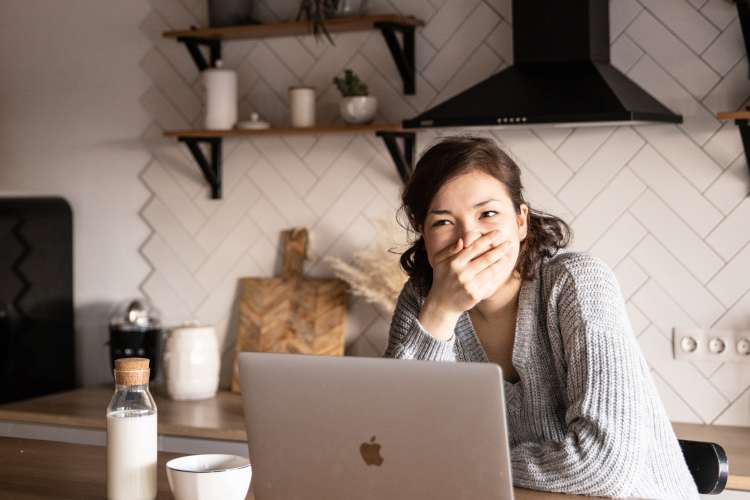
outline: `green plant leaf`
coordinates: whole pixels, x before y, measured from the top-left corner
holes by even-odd
[[[334,77],[334,82],[343,97],[360,96],[365,96],[370,94],[367,86],[352,69],[345,69],[343,77]]]

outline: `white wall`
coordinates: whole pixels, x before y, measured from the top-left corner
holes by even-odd
[[[108,380],[108,358],[106,321],[111,303],[139,293],[138,287],[150,269],[137,252],[148,233],[148,228],[138,215],[138,211],[148,197],[148,191],[137,178],[148,158],[139,140],[150,119],[137,101],[150,84],[138,65],[149,44],[137,27],[148,11],[147,2],[138,0],[123,2],[95,0],[4,0],[0,5],[0,165],[0,189],[3,194],[50,194],[63,196],[70,202],[74,215],[74,271],[79,379],[83,381]]]
[[[9,2],[0,13],[27,16],[2,34],[2,67],[18,67],[16,78],[2,75],[2,99],[31,118],[9,118],[21,112],[0,113],[2,150],[10,160],[0,169],[3,188],[65,193],[75,205],[77,220],[77,300],[80,310],[98,300],[120,299],[139,290],[155,300],[170,324],[192,318],[218,325],[229,361],[233,342],[232,313],[238,276],[269,276],[278,270],[278,234],[281,229],[303,225],[311,229],[310,275],[328,274],[320,258],[327,255],[345,256],[373,240],[375,218],[394,215],[401,185],[383,145],[374,135],[271,138],[225,142],[225,195],[222,201],[210,201],[204,181],[183,146],[161,138],[161,130],[200,125],[201,109],[200,78],[184,47],[161,37],[162,30],[205,24],[205,3],[199,0],[151,0],[141,3],[70,3],[80,16],[50,15],[47,29],[68,33],[58,41],[32,37],[32,53],[20,61],[9,46],[38,31],[28,17],[35,7],[55,8],[54,2]],[[750,329],[750,251],[748,173],[736,127],[716,121],[714,112],[741,109],[750,94],[746,58],[734,7],[723,0],[611,0],[612,57],[615,65],[686,119],[683,125],[582,129],[540,129],[485,132],[501,142],[520,162],[531,203],[570,220],[577,234],[574,246],[602,257],[615,269],[628,303],[631,321],[673,420],[750,425],[750,368],[728,365],[672,361],[669,334],[674,325]],[[427,21],[417,34],[418,94],[401,96],[401,82],[378,31],[337,35],[335,47],[306,37],[236,42],[225,45],[224,62],[239,71],[242,118],[255,108],[276,125],[286,123],[286,87],[301,83],[317,86],[320,122],[335,120],[338,95],[330,80],[347,66],[358,70],[381,101],[380,120],[394,121],[412,116],[475,83],[512,61],[510,0],[372,0],[373,12],[402,11]],[[375,356],[383,350],[389,320],[367,304],[354,300],[348,331],[350,353]],[[58,86],[56,66],[70,59],[104,61],[98,65],[86,64],[85,90],[75,74]],[[106,380],[106,350],[83,365],[86,381]],[[263,19],[283,18],[294,11],[294,2],[261,2]],[[46,107],[18,81],[24,73],[39,73]],[[48,108],[62,108],[75,122],[47,132]],[[83,119],[79,109],[98,96],[106,102]],[[81,183],[92,182],[85,164],[100,174],[95,189],[82,190]],[[437,135],[433,130],[418,134],[420,149]],[[89,37],[84,59],[74,38]],[[42,133],[61,140],[41,144]],[[87,331],[84,342],[95,345],[93,331]],[[83,29],[92,18],[98,33]],[[108,121],[115,106],[118,122]],[[136,141],[145,128],[143,147]],[[90,82],[107,78],[101,87]]]
[[[575,247],[601,256],[615,269],[627,300],[633,326],[673,420],[750,425],[750,368],[727,365],[672,361],[670,339],[672,326],[743,328],[750,327],[748,202],[748,174],[737,129],[714,119],[715,111],[740,109],[750,93],[746,59],[734,6],[723,0],[611,0],[612,57],[615,65],[686,119],[682,126],[515,130],[490,132],[520,161],[529,198],[537,208],[546,209],[571,221],[576,232]],[[154,194],[142,213],[155,231],[142,250],[155,269],[141,287],[176,321],[191,316],[218,325],[230,360],[233,340],[232,313],[237,276],[272,274],[277,268],[278,230],[295,225],[307,225],[313,237],[309,274],[327,273],[319,258],[326,255],[346,256],[372,239],[374,218],[393,215],[401,186],[381,141],[371,135],[273,138],[227,142],[225,198],[222,202],[208,201],[206,189],[181,147],[171,143],[152,149],[154,156],[142,178]],[[242,116],[255,109],[276,125],[287,122],[286,88],[299,83],[317,86],[320,122],[336,120],[338,96],[330,78],[348,66],[359,71],[381,103],[380,120],[394,121],[414,115],[493,73],[512,60],[511,0],[411,0],[397,2],[383,0],[371,2],[373,12],[400,11],[426,20],[417,37],[418,95],[402,97],[400,81],[381,35],[377,31],[337,35],[335,47],[306,37],[232,43],[225,48],[225,63],[239,71]],[[158,37],[159,31],[203,22],[201,2],[158,0],[145,25],[154,44],[142,65],[154,83],[144,104],[163,128],[187,127],[200,125],[200,89],[197,72],[182,49]],[[357,301],[351,315],[350,352],[377,356],[384,348],[389,320]],[[295,2],[260,2],[263,19],[288,18]],[[418,134],[420,148],[435,137],[435,130]]]

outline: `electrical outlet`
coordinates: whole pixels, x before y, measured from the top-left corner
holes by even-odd
[[[706,361],[715,361],[741,363],[750,363],[750,331],[728,330],[708,330],[693,328],[673,328],[673,358],[679,360]]]

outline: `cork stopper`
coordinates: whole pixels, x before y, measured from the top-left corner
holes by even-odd
[[[115,360],[115,368],[114,372],[116,384],[121,385],[143,385],[148,384],[150,371],[149,366],[149,359],[145,358],[140,358],[133,357],[129,358],[120,358]]]

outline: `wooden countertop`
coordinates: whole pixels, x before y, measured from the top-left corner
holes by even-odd
[[[106,495],[106,447],[47,441],[11,438],[0,438],[0,461],[3,465],[0,469],[0,498],[11,498],[15,500],[74,500],[103,499]],[[173,498],[168,485],[165,467],[166,461],[181,455],[161,452],[158,457],[158,491],[157,500],[167,500]]]
[[[225,391],[220,391],[215,398],[199,401],[174,401],[163,395],[156,387],[152,392],[159,412],[158,425],[158,433],[163,435],[236,441],[246,441],[244,414],[240,395]],[[105,410],[113,394],[113,388],[108,386],[93,386],[40,397],[19,402],[8,403],[0,406],[0,420],[25,423],[29,423],[102,430],[106,429]]]
[[[219,392],[216,397],[208,400],[188,402],[173,401],[162,395],[155,388],[154,395],[159,412],[159,433],[165,435],[245,442],[246,436],[241,397],[237,394],[224,391]],[[83,388],[24,401],[0,405],[0,420],[102,430],[106,429],[105,409],[112,395],[112,388],[104,386]],[[674,428],[678,438],[719,443],[724,448],[728,456],[730,471],[727,489],[750,491],[750,427],[732,427],[675,423]]]
[[[0,489],[0,497],[18,500],[83,500],[104,498],[106,491],[106,451],[104,447],[35,440],[8,438],[0,438]],[[158,493],[157,500],[167,500],[172,498],[167,481],[164,464],[170,459],[180,455],[160,452],[158,462]],[[569,495],[546,493],[519,488],[515,488],[515,500],[563,500],[579,497]],[[247,500],[254,500],[252,493],[248,493]],[[584,497],[591,500],[595,497]]]

